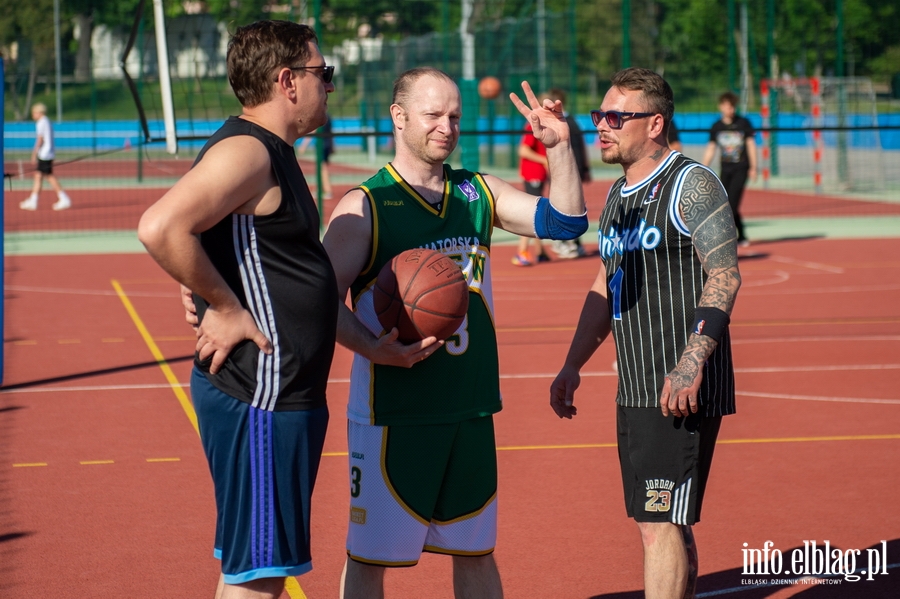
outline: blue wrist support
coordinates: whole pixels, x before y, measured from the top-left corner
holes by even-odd
[[[577,238],[587,231],[589,224],[586,211],[583,215],[574,216],[565,214],[556,209],[547,197],[540,197],[536,206],[534,221],[535,235],[540,239],[563,240],[569,240]]]

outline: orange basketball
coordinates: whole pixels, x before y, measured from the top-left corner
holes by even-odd
[[[481,97],[485,99],[492,99],[496,98],[500,95],[502,88],[501,82],[496,77],[488,76],[481,79],[478,85],[478,92]]]
[[[418,248],[402,252],[384,265],[377,278],[373,291],[374,310],[379,321],[387,332],[397,327],[400,342],[411,343],[430,336],[443,340],[452,335],[464,321],[467,312],[469,298],[468,283],[459,266],[451,258],[431,249]]]

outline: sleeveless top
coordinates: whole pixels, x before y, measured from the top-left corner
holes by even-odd
[[[374,364],[357,353],[352,364],[348,418],[359,423],[381,425],[433,424],[456,422],[495,413],[501,409],[497,344],[494,324],[490,268],[490,243],[494,218],[494,198],[480,174],[444,166],[444,193],[440,211],[430,205],[389,164],[359,187],[367,196],[372,215],[372,243],[369,262],[350,287],[356,316],[373,334],[382,335],[384,331],[374,312],[372,289],[382,266],[402,251],[419,247],[434,249],[453,259],[461,268],[468,281],[470,298],[466,320],[443,347],[410,369]]]
[[[659,399],[667,374],[675,368],[691,334],[695,310],[707,278],[692,243],[691,234],[680,213],[679,206],[684,178],[691,169],[706,167],[674,151],[643,181],[628,187],[624,177],[617,180],[610,189],[599,223],[599,248],[607,273],[608,301],[617,353],[619,377],[617,404],[628,407],[659,407]],[[734,377],[729,332],[727,331],[705,365],[698,398],[703,416],[715,416],[735,413]]]
[[[231,214],[200,235],[200,242],[216,268],[273,346],[274,352],[267,356],[251,340],[244,340],[234,348],[217,375],[208,373],[211,360],[201,361],[195,357],[195,364],[216,388],[242,401],[264,410],[298,410],[318,408],[326,404],[326,386],[335,345],[338,302],[336,278],[329,259],[319,239],[320,221],[316,206],[289,144],[263,127],[232,116],[209,140],[198,156],[195,165],[214,144],[226,138],[239,135],[248,135],[262,141],[270,155],[273,173],[281,189],[282,199],[274,213],[262,216]],[[201,320],[206,311],[207,303],[195,293],[194,297]]]

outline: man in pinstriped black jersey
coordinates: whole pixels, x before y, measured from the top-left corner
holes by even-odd
[[[644,581],[646,598],[694,598],[697,573],[697,552],[690,526],[699,521],[701,505],[722,415],[735,413],[733,370],[728,325],[740,283],[734,219],[724,188],[710,169],[669,149],[666,139],[674,110],[673,91],[660,76],[646,69],[630,68],[615,74],[600,110],[592,111],[604,162],[621,164],[625,175],[612,186],[598,226],[602,266],[586,300],[563,368],[551,386],[551,406],[559,417],[575,416],[574,393],[580,382],[579,371],[611,332],[616,345],[618,366],[617,417],[618,448],[628,516],[636,520],[644,548]]]

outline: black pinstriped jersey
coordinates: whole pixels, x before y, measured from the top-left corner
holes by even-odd
[[[619,378],[617,403],[627,407],[659,407],[659,399],[667,374],[675,368],[691,333],[695,310],[707,278],[693,246],[690,231],[680,215],[679,204],[684,179],[691,169],[706,167],[674,151],[643,181],[629,187],[623,177],[616,181],[610,190],[599,224],[599,247],[607,274],[608,300],[617,355]],[[698,396],[702,413],[708,417],[735,413],[734,377],[729,334],[727,330],[704,368],[702,384]]]

